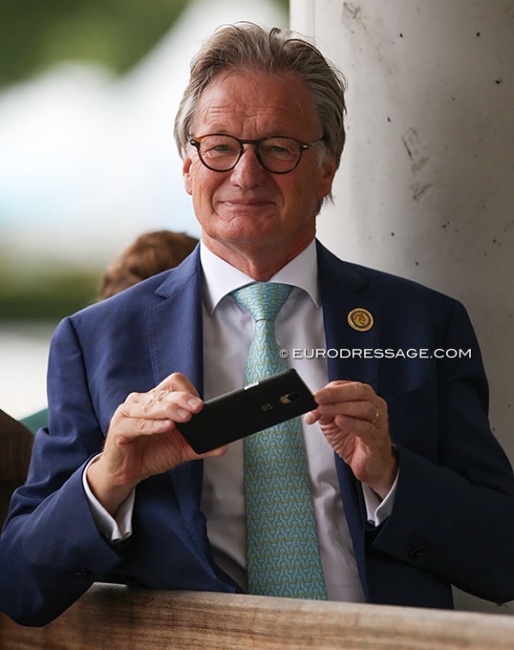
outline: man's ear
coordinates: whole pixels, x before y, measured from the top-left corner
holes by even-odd
[[[191,174],[191,170],[192,160],[187,154],[183,161],[182,174],[183,174],[185,190],[190,195],[192,195],[193,184]]]
[[[336,170],[336,161],[334,156],[326,156],[325,160],[323,161],[321,165],[318,183],[318,199],[321,199],[329,195],[332,189],[332,185]]]

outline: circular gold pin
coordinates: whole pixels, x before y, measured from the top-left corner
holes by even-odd
[[[370,330],[374,324],[374,320],[372,315],[367,309],[361,308],[355,308],[349,312],[348,317],[348,322],[350,326],[354,329],[358,331],[363,332]]]

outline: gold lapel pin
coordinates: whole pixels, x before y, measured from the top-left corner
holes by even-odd
[[[369,330],[373,327],[374,323],[374,319],[370,311],[364,308],[355,308],[350,311],[348,315],[348,322],[351,327],[356,330],[361,332],[365,332]]]

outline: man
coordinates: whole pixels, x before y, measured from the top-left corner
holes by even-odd
[[[202,409],[203,400],[242,386],[254,327],[252,317],[232,292],[253,283],[294,286],[275,319],[277,341],[314,392],[317,408],[304,417],[302,429],[326,595],[328,599],[452,608],[451,584],[493,601],[507,601],[514,596],[514,559],[509,545],[514,533],[514,484],[511,467],[491,433],[487,419],[487,388],[477,343],[463,307],[454,300],[413,283],[341,261],[315,241],[315,218],[330,189],[344,144],[344,84],[338,74],[312,45],[281,32],[244,24],[218,30],[192,63],[191,78],[176,118],[176,137],[182,154],[185,185],[202,228],[202,244],[182,265],[62,321],[54,336],[49,363],[49,426],[37,434],[28,482],[15,496],[0,543],[1,608],[24,624],[43,624],[59,614],[97,580],[110,579],[158,588],[245,592],[250,580],[246,557],[245,484],[242,441],[197,457],[179,433],[180,425]],[[417,355],[380,355],[380,351],[464,349],[472,353],[456,358]],[[309,350],[342,351],[337,354],[309,354]],[[308,581],[298,572],[298,584]]]

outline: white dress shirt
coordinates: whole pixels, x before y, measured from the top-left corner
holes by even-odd
[[[253,334],[253,317],[228,295],[232,291],[254,280],[218,257],[202,245],[201,250],[204,290],[203,318],[204,330],[204,398],[209,399],[243,386],[248,351]],[[319,538],[321,556],[329,600],[364,601],[363,593],[357,570],[353,547],[344,512],[333,452],[317,424],[307,426],[302,417],[302,426]],[[309,355],[293,355],[293,350],[326,349],[317,268],[316,248],[314,242],[269,280],[295,286],[275,320],[278,345],[289,352],[288,365],[296,370],[313,392],[328,382],[327,359],[300,358]],[[243,461],[243,442],[238,441],[229,445],[229,451],[224,456],[206,460],[204,464],[204,481],[201,507],[206,516],[208,535],[217,563],[240,584],[245,585],[245,519]],[[363,485],[369,520],[377,525],[389,515],[392,507],[393,492],[382,502],[372,490]]]
[[[204,399],[209,399],[243,386],[248,349],[253,335],[253,317],[228,295],[232,291],[254,280],[215,255],[201,243],[201,258],[204,294],[203,309]],[[317,424],[306,425],[302,417],[302,426],[318,531],[321,557],[329,600],[358,602],[365,600],[357,569],[353,546],[344,512],[344,496],[340,492],[333,452]],[[327,359],[293,355],[293,350],[322,349],[326,347],[317,270],[316,247],[314,241],[303,252],[278,272],[270,281],[289,284],[295,287],[276,318],[276,336],[280,347],[288,351],[288,365],[296,370],[313,392],[328,382]],[[204,479],[201,507],[206,517],[208,537],[217,563],[245,589],[246,583],[244,478],[243,473],[243,442],[235,441],[224,456],[204,460]],[[134,496],[129,497],[114,519],[103,509],[90,490],[84,472],[84,485],[98,525],[113,543],[131,535],[131,520]],[[363,489],[369,521],[378,525],[391,513],[394,498],[395,485],[383,501],[368,487],[363,484]]]

